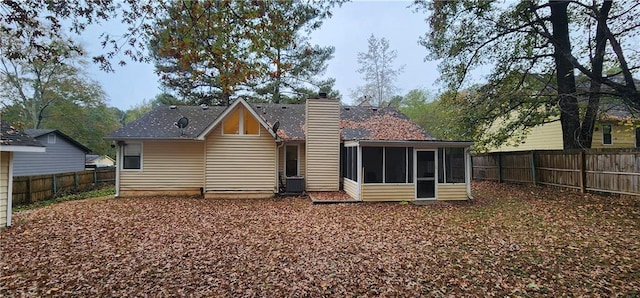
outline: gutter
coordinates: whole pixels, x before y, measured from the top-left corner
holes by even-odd
[[[120,178],[121,160],[122,160],[121,153],[122,147],[119,142],[116,142],[117,151],[116,152],[116,160],[115,164],[116,168],[116,174],[115,189],[115,193],[114,197],[119,197],[120,193]]]
[[[276,140],[276,145],[277,143],[275,154],[276,154],[275,163],[275,167],[276,187],[276,193],[280,194],[280,185],[279,168],[278,170],[279,162],[279,152],[281,148],[285,145],[285,142],[280,141]]]
[[[13,152],[9,152],[8,174],[7,197],[6,223],[5,226],[7,227],[11,226],[12,216],[12,202],[13,180]]]

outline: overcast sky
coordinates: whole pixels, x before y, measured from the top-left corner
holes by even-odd
[[[358,73],[357,53],[367,51],[367,40],[372,33],[379,38],[383,37],[389,40],[391,48],[398,51],[396,67],[404,65],[404,71],[398,78],[396,84],[401,89],[400,94],[405,94],[414,88],[423,88],[436,91],[440,87],[434,83],[438,76],[437,62],[423,61],[427,54],[426,49],[418,44],[418,38],[426,33],[425,13],[414,13],[412,8],[406,8],[412,3],[409,1],[354,1],[334,9],[332,18],[326,20],[321,28],[312,34],[312,43],[324,46],[335,46],[335,57],[331,60],[325,77],[332,77],[336,79],[335,87],[342,94],[344,102],[350,103],[349,91],[364,83]],[[91,77],[101,83],[109,98],[109,105],[125,110],[145,100],[150,100],[160,93],[158,79],[151,64],[130,62],[126,67],[115,67],[115,73],[106,73],[99,71],[95,65],[89,70]],[[121,31],[125,29],[118,25],[110,24],[93,29],[81,40],[90,53],[102,53],[97,36],[105,30]]]

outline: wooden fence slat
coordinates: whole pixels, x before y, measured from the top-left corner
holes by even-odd
[[[64,191],[70,190],[77,191],[87,189],[94,186],[97,183],[104,183],[115,184],[115,167],[110,167],[99,171],[95,170],[91,171],[87,171],[64,173],[60,173],[49,175],[27,176],[17,176],[13,178],[12,199],[14,206],[24,205],[49,199]]]
[[[640,150],[624,149],[618,151],[608,150],[604,151],[598,150],[568,152],[559,150],[549,151],[542,150],[507,152],[498,152],[473,156],[472,179],[494,180],[508,182],[527,183],[558,186],[585,191],[592,191],[622,194],[640,195]]]
[[[580,178],[580,184],[579,182],[581,194],[585,192],[586,178],[586,169],[585,156],[584,151],[581,151],[579,157],[580,158],[579,162]]]

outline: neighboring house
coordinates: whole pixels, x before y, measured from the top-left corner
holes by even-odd
[[[365,201],[463,200],[469,199],[470,163],[469,149],[473,142],[436,140],[394,108],[342,107],[337,100],[323,98],[307,99],[306,104],[249,104],[240,98],[228,107],[171,106],[158,108],[111,134],[106,138],[116,141],[117,148],[116,196],[159,194],[203,194],[208,198],[247,198],[270,197],[279,192],[279,176],[303,178],[306,191],[337,191],[342,189],[354,199]],[[186,123],[182,116],[190,120],[185,128],[178,128],[178,123]]]
[[[640,148],[640,119],[632,117],[630,113],[622,109],[609,108],[602,112],[594,128],[591,149],[612,148]],[[563,145],[562,130],[560,121],[558,120],[531,128],[525,139],[518,146],[512,145],[504,145],[490,152],[496,152],[538,150],[563,150]]]
[[[0,120],[0,227],[5,227],[11,225],[12,194],[13,174],[14,165],[13,160],[14,155],[19,154],[36,154],[45,152],[45,147],[39,142],[30,136],[9,125],[6,121]]]
[[[27,129],[23,131],[47,147],[46,152],[35,154],[17,152],[14,157],[14,176],[26,176],[51,174],[81,171],[85,170],[85,155],[91,151],[91,150],[58,130],[54,129]]]
[[[115,160],[109,156],[107,155],[101,155],[87,154],[85,158],[85,168],[89,168],[89,169],[93,168],[102,167],[110,167],[115,165]]]

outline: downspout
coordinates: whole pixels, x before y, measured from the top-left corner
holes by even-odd
[[[115,197],[119,197],[120,193],[120,171],[122,162],[121,153],[122,148],[121,144],[118,140],[116,143],[117,148],[116,153],[116,171],[115,192]]]
[[[279,145],[276,146],[276,150],[275,155],[276,153],[275,164],[276,189],[277,191],[275,192],[279,194],[280,188],[279,166],[279,154],[280,150],[285,144],[285,143],[281,141]]]
[[[465,148],[466,167],[465,172],[466,170],[465,181],[467,193],[467,196],[469,200],[473,200],[474,199],[471,193],[471,185],[472,165],[472,160],[470,151],[470,147]]]
[[[356,147],[357,155],[356,166],[358,171],[357,174],[358,196],[357,200],[362,201],[363,201],[364,178],[365,174],[364,170],[365,170],[362,166],[362,147],[361,147],[359,142],[358,142]]]
[[[9,163],[8,164],[8,180],[7,191],[8,189],[7,196],[7,200],[6,221],[6,225],[7,227],[11,226],[12,204],[12,195],[13,173],[13,152],[8,152]]]

